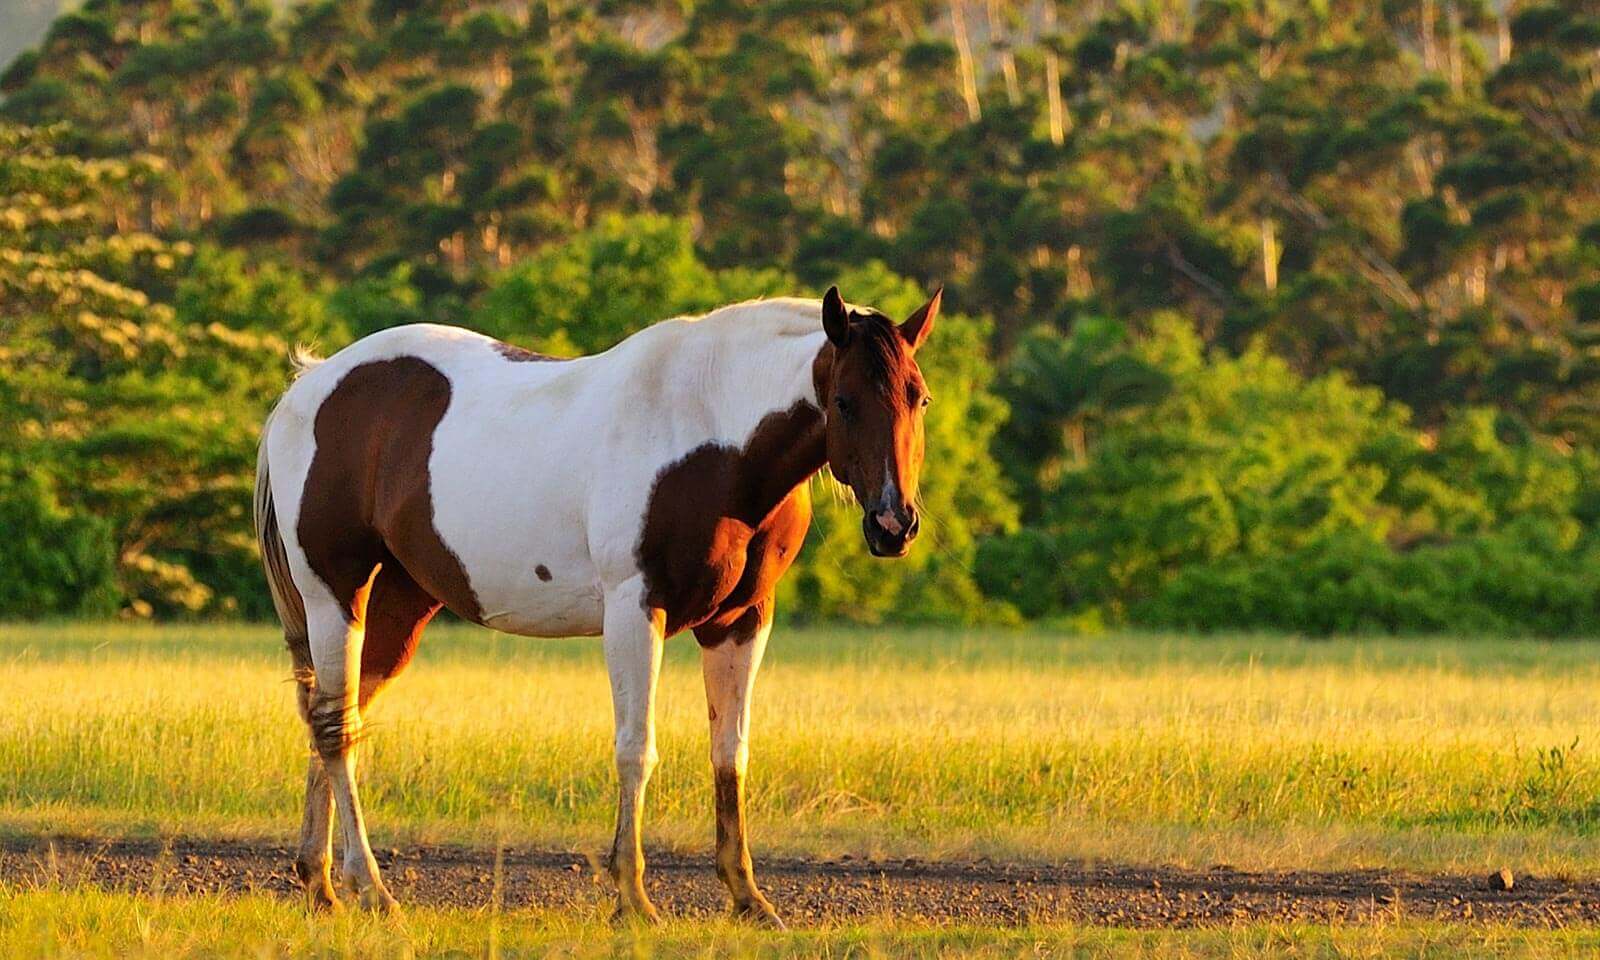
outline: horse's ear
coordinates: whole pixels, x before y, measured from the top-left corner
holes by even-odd
[[[928,302],[916,311],[898,327],[899,331],[911,351],[915,351],[924,343],[931,332],[941,304],[943,287],[941,286],[934,293]]]
[[[844,308],[844,298],[839,295],[839,287],[829,287],[828,292],[822,295],[822,329],[827,331],[828,339],[833,341],[833,345],[842,350],[850,341],[850,318]]]

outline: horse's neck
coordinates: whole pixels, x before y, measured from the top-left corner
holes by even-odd
[[[769,511],[826,464],[822,403],[817,394],[815,367],[826,340],[820,329],[813,334],[752,337],[747,334],[724,344],[713,364],[708,389],[718,442],[740,447],[749,509],[758,514]]]
[[[811,335],[762,335],[758,330],[742,331],[729,338],[716,338],[700,371],[703,378],[698,388],[706,392],[715,434],[726,440],[741,443],[756,425],[770,413],[788,410],[799,402],[820,409],[813,372],[815,361],[826,340],[820,329]]]

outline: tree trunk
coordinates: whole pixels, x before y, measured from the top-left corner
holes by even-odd
[[[981,119],[981,106],[979,102],[975,69],[962,8],[964,0],[951,0],[950,5],[954,40],[958,53],[961,84],[969,121],[976,122]]]
[[[1082,246],[1073,243],[1067,250],[1067,288],[1069,295],[1076,297],[1086,297],[1093,294],[1093,281],[1083,261]]]
[[[1464,84],[1461,38],[1461,24],[1459,10],[1455,0],[1447,0],[1447,17],[1449,33],[1448,40],[1449,47],[1448,52],[1451,91],[1458,96],[1462,93]]]
[[[1275,222],[1269,217],[1263,216],[1260,223],[1262,240],[1263,283],[1268,291],[1275,291],[1278,284],[1278,265],[1281,255],[1276,236]]]
[[[1045,73],[1046,90],[1049,115],[1049,126],[1051,141],[1059,147],[1064,144],[1066,128],[1066,117],[1060,89],[1059,59],[1053,45],[1046,44]],[[1046,0],[1044,8],[1044,25],[1047,39],[1053,39],[1056,20],[1055,0]]]
[[[1434,24],[1436,13],[1435,0],[1423,0],[1420,12],[1421,21],[1420,28],[1423,58],[1425,69],[1431,72],[1437,72],[1439,65],[1439,61],[1434,29]]]
[[[1015,57],[999,15],[998,6],[999,0],[987,0],[986,13],[991,48],[997,49],[1006,86],[1008,102],[1013,106],[1020,105],[1022,98]]]
[[[1065,445],[1071,454],[1071,463],[1074,468],[1081,469],[1086,465],[1088,460],[1087,439],[1087,427],[1082,417],[1073,417],[1065,426],[1066,441]]]

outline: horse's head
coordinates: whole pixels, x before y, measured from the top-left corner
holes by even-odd
[[[919,518],[915,504],[924,452],[923,414],[931,399],[914,356],[931,331],[940,306],[941,291],[899,325],[880,312],[847,308],[836,287],[829,289],[822,303],[823,324],[831,347],[831,359],[819,384],[819,395],[826,408],[826,454],[834,477],[851,488],[863,509],[863,529],[867,545],[876,557],[904,556],[919,530]]]

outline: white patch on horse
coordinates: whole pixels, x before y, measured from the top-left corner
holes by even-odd
[[[892,459],[885,458],[884,479],[881,495],[881,508],[874,516],[876,522],[892,535],[898,536],[903,528],[895,512],[895,506],[901,501],[896,486],[896,474]]]

